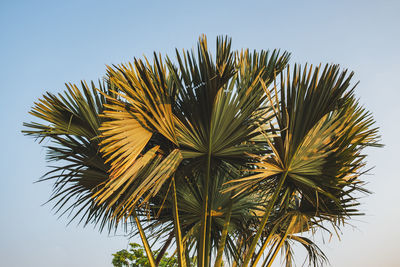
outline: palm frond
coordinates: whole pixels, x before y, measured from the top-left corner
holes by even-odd
[[[81,83],[81,91],[74,85],[67,85],[67,91],[57,96],[48,93],[39,100],[32,109],[31,114],[42,121],[40,122],[25,123],[23,133],[37,139],[41,142],[45,140],[51,144],[47,146],[47,161],[58,163],[38,181],[54,180],[53,193],[49,201],[55,203],[53,209],[57,213],[69,215],[72,221],[76,219],[85,224],[93,223],[103,230],[106,226],[109,231],[116,229],[117,221],[112,219],[112,212],[108,211],[106,205],[97,205],[93,200],[93,195],[109,178],[108,172],[110,165],[106,163],[99,150],[100,134],[98,130],[103,119],[99,115],[104,109],[103,105],[108,103],[104,95],[114,96],[109,84],[101,83],[96,87],[93,82],[90,87],[85,83]]]

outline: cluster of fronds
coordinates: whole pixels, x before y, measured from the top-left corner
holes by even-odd
[[[36,103],[30,113],[42,121],[26,123],[24,133],[40,140],[49,139],[48,160],[56,164],[41,180],[54,180],[54,189],[51,199],[57,212],[69,215],[85,224],[98,224],[101,230],[106,228],[110,231],[122,224],[129,232],[132,221],[143,241],[151,266],[156,266],[171,243],[175,243],[179,266],[186,266],[187,259],[195,258],[198,266],[211,266],[211,259],[215,259],[214,266],[221,266],[224,261],[234,266],[256,266],[263,259],[263,266],[270,266],[280,250],[287,266],[292,266],[293,258],[292,242],[297,242],[307,249],[310,265],[318,266],[327,261],[326,255],[311,241],[300,234],[318,229],[330,230],[323,223],[329,223],[337,231],[351,216],[360,214],[357,208],[359,192],[367,193],[359,176],[364,172],[365,156],[361,151],[368,146],[378,146],[378,133],[371,114],[359,105],[351,85],[352,74],[336,65],[316,66],[288,66],[289,53],[277,51],[232,51],[230,38],[217,38],[215,59],[208,50],[206,38],[201,37],[196,51],[176,52],[176,61],[155,54],[153,61],[135,59],[133,63],[107,67],[107,76],[99,85],[82,83],[81,89],[69,83],[66,93],[57,95],[47,93]],[[148,241],[157,242],[161,257],[154,258]]]

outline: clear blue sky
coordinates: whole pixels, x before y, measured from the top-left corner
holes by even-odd
[[[0,138],[1,146],[0,161],[2,173],[0,180],[0,265],[10,267],[94,266],[99,267],[111,266],[111,253],[126,247],[128,241],[124,237],[101,234],[90,227],[84,229],[74,224],[66,227],[67,220],[52,215],[50,205],[40,206],[49,198],[51,183],[32,184],[46,171],[45,151],[31,139],[21,135],[22,122],[31,120],[27,113],[35,100],[45,91],[58,92],[64,89],[64,82],[78,82],[82,80],[98,80],[105,72],[105,64],[121,63],[157,51],[170,54],[176,48],[192,48],[200,34],[207,34],[209,41],[213,43],[217,35],[226,34],[232,37],[234,48],[268,49],[279,48],[293,52],[292,62],[335,63],[355,71],[355,80],[361,80],[356,93],[368,109],[372,111],[380,127],[385,148],[370,150],[369,167],[377,166],[366,179],[370,182],[368,188],[375,194],[362,200],[363,210],[367,215],[352,222],[358,229],[346,227],[340,243],[336,237],[322,245],[322,238],[317,239],[335,267],[353,267],[398,266],[400,229],[398,225],[400,220],[399,196],[400,178],[397,170],[399,145],[400,89],[398,79],[400,72],[400,1],[289,1],[200,1],[196,4],[182,1],[120,1],[0,1],[0,111],[1,125]]]

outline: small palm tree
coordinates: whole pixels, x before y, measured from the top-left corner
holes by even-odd
[[[176,52],[176,63],[155,53],[153,61],[136,59],[130,64],[107,67],[107,75],[99,85],[82,83],[81,89],[69,83],[65,95],[46,93],[32,109],[31,114],[45,122],[25,123],[25,134],[52,141],[48,147],[48,160],[58,162],[41,180],[55,179],[52,199],[57,212],[67,213],[85,224],[93,223],[110,231],[121,225],[127,228],[133,223],[142,240],[151,266],[157,266],[174,239],[178,266],[188,266],[189,259],[195,259],[198,266],[220,266],[225,262],[233,266],[256,266],[264,256],[263,266],[270,266],[282,247],[286,266],[292,265],[292,242],[299,242],[308,250],[310,265],[318,266],[326,261],[325,254],[310,240],[300,235],[304,232],[325,229],[323,223],[328,222],[338,229],[350,216],[357,215],[357,191],[366,192],[359,177],[365,164],[362,150],[367,146],[378,146],[378,133],[371,115],[359,105],[350,86],[351,75],[334,65],[312,67],[288,66],[289,53],[276,50],[269,52],[232,51],[230,38],[216,38],[216,59],[212,59],[204,35],[199,41],[197,52]],[[152,255],[150,240],[160,244],[157,258]]]

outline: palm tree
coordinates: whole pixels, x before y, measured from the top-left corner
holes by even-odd
[[[316,266],[326,261],[325,254],[310,240],[301,236],[302,232],[324,229],[323,223],[328,222],[338,229],[351,215],[357,215],[357,191],[366,192],[359,177],[365,164],[362,149],[368,146],[378,146],[378,133],[371,115],[360,106],[354,96],[354,88],[349,88],[352,75],[334,65],[313,67],[288,66],[290,53],[277,51],[232,51],[230,38],[217,37],[215,58],[213,60],[204,35],[199,41],[197,51],[176,51],[176,64],[170,58],[155,54],[153,61],[136,59],[132,63],[107,67],[107,75],[99,85],[82,83],[80,91],[76,85],[69,84],[64,95],[47,93],[32,109],[31,114],[45,122],[24,123],[27,128],[23,132],[40,140],[49,139],[52,144],[47,146],[48,160],[58,162],[41,180],[55,179],[52,201],[57,212],[67,213],[84,224],[94,223],[111,231],[120,225],[128,229],[133,224],[142,240],[151,266],[156,266],[174,239],[179,266],[187,266],[188,258],[195,258],[198,266],[223,265],[223,260],[234,266],[255,266],[263,256],[265,266],[270,266],[282,247],[286,266],[292,265],[292,242],[298,242],[308,249],[310,264]],[[151,242],[160,244],[158,258],[153,258]]]

